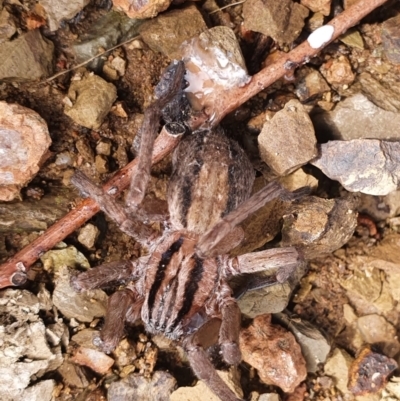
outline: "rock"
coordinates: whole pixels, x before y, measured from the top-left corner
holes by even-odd
[[[240,337],[240,346],[243,360],[248,363],[256,369],[261,380],[268,384],[279,386],[284,392],[293,392],[298,385],[305,379],[307,374],[305,361],[301,353],[300,347],[295,340],[294,336],[279,326],[271,324],[271,315],[263,315],[255,318],[249,327],[241,330]],[[268,358],[264,357],[268,354]]]
[[[293,203],[287,214],[283,216],[282,239],[281,246],[292,246],[299,247],[308,259],[330,253],[344,245],[351,237],[357,225],[357,216],[355,212],[357,202],[353,197],[332,199],[325,199],[311,196],[303,200],[301,200],[297,203]]]
[[[52,270],[57,271],[65,266],[73,267],[78,267],[86,269],[91,268],[89,263],[83,254],[78,251],[75,247],[69,246],[61,249],[57,249],[51,250],[42,255],[40,258],[43,264],[44,269],[48,271]]]
[[[352,68],[350,62],[345,56],[341,56],[337,59],[331,59],[321,67],[321,73],[330,84],[336,86],[341,86],[348,85],[352,84],[355,78],[355,74],[352,72]]]
[[[99,174],[104,174],[108,172],[109,171],[109,167],[108,160],[105,156],[101,155],[96,155],[95,160],[95,165],[96,169]]]
[[[337,105],[333,111],[315,114],[311,116],[317,132],[323,133],[331,139],[338,139],[349,140],[366,138],[373,139],[400,139],[398,127],[400,123],[400,115],[396,112],[386,111],[376,106],[365,96],[361,94],[357,94],[349,97]]]
[[[135,373],[129,375],[125,378],[116,382],[111,383],[108,392],[108,401],[129,401],[133,400],[150,401],[165,401],[170,399],[169,396],[172,393],[176,386],[176,381],[171,374],[163,371],[156,371],[150,380],[143,377],[143,375]]]
[[[32,401],[54,401],[53,393],[56,388],[56,382],[53,380],[45,380],[39,382],[32,386],[26,388],[22,393],[19,398],[12,400],[15,401],[23,401],[27,400]]]
[[[62,364],[61,346],[54,347],[49,343],[47,334],[52,332],[46,328],[38,314],[40,305],[38,298],[25,290],[14,290],[8,289],[0,292],[0,331],[1,335],[0,346],[0,391],[2,399],[10,401],[32,399],[36,398],[24,398],[25,394],[34,396],[42,391],[44,397],[47,397],[46,385],[40,388],[26,390],[31,380],[36,381],[46,373],[58,368]]]
[[[318,71],[314,70],[307,70],[306,75],[302,77],[296,85],[295,93],[301,102],[305,102],[313,99],[326,92],[330,91],[330,88],[323,77]]]
[[[53,70],[53,55],[54,47],[53,43],[47,40],[42,37],[39,30],[32,30],[11,41],[0,43],[0,80],[15,81],[34,81],[51,75]]]
[[[101,140],[96,146],[96,153],[100,155],[109,156],[111,155],[111,144],[109,141]]]
[[[319,13],[315,13],[308,19],[307,24],[308,31],[314,31],[324,25],[324,20],[325,18],[323,14]]]
[[[381,32],[382,39],[382,43],[384,48],[385,54],[389,61],[394,64],[400,64],[400,16],[398,15],[385,21],[382,25],[382,34]]]
[[[364,348],[350,366],[350,374],[348,386],[349,390],[355,395],[364,395],[378,393],[385,387],[388,377],[398,366],[395,360],[375,352],[373,352],[368,348]]]
[[[354,359],[345,351],[341,349],[337,348],[329,358],[325,364],[324,369],[325,374],[334,378],[335,380],[335,386],[345,395],[350,393],[347,386],[349,375],[349,370],[352,363]]]
[[[348,46],[354,48],[362,50],[364,49],[364,42],[361,35],[359,31],[355,29],[349,29],[346,33],[340,36],[339,40]]]
[[[301,4],[306,7],[308,8],[315,13],[319,12],[325,16],[329,16],[331,7],[331,0],[301,0]]]
[[[373,220],[380,221],[396,216],[400,215],[400,191],[394,191],[389,194],[385,196],[375,196],[363,194],[360,194],[360,202],[358,207],[358,211],[365,214],[369,215]]]
[[[48,24],[50,31],[55,31],[60,28],[60,24],[62,20],[66,19],[67,20],[71,19],[85,7],[89,2],[89,0],[64,0],[60,1],[44,0],[40,0],[39,3],[45,10],[47,16]]]
[[[280,398],[278,394],[274,393],[263,393],[265,394],[260,394],[258,401],[280,401]]]
[[[378,108],[391,112],[396,113],[395,115],[386,113],[387,115],[387,121],[384,122],[390,126],[395,124],[389,120],[390,116],[397,117],[400,110],[400,97],[399,95],[400,87],[399,83],[392,82],[388,83],[380,82],[367,72],[363,72],[358,77],[363,92],[372,103],[379,107],[375,109],[371,108],[372,112],[376,110],[376,113],[380,111],[384,116],[384,113]],[[377,119],[379,116],[372,115],[372,118]],[[375,124],[379,124],[379,120]]]
[[[87,348],[93,349],[95,350],[99,348],[95,345],[95,343],[100,336],[100,331],[89,328],[85,328],[85,329],[79,331],[74,335],[72,336],[71,341],[75,342],[81,346]]]
[[[3,8],[0,12],[0,43],[6,42],[9,39],[16,33],[17,29],[11,14],[8,12],[6,8]]]
[[[187,42],[182,46],[181,51],[185,63],[186,71],[185,79],[188,81],[189,85],[185,90],[192,107],[196,110],[204,110],[209,114],[211,119],[219,117],[213,114],[215,104],[219,102],[225,91],[235,87],[242,86],[249,82],[251,78],[247,73],[245,62],[238,42],[234,33],[231,28],[218,26],[201,33],[200,35]]]
[[[9,104],[5,102],[0,102],[0,152],[1,156],[0,165],[0,201],[10,201],[18,197],[21,188],[27,184],[35,175],[38,171],[40,167],[41,159],[47,151],[51,143],[51,139],[48,130],[46,122],[34,111],[16,104]]]
[[[297,39],[305,24],[304,20],[309,14],[308,9],[300,4],[287,0],[277,2],[273,0],[247,0],[243,6],[243,11],[244,25],[247,30],[258,32],[271,37],[280,44],[289,44]]]
[[[149,0],[141,2],[142,1],[122,0],[113,0],[114,7],[118,10],[125,12],[129,18],[139,18],[137,19],[153,18],[159,13],[166,10],[169,6],[173,0]]]
[[[276,113],[274,117],[269,121],[265,122],[262,130],[258,138],[261,157],[265,163],[274,170],[275,173],[281,176],[286,175],[300,167],[306,164],[317,155],[316,140],[313,126],[310,118],[301,103],[297,100],[292,100],[285,104],[285,108]]]
[[[90,368],[97,373],[103,375],[107,373],[110,369],[114,363],[114,359],[106,355],[105,353],[98,350],[84,347],[79,347],[73,354],[70,358],[71,361],[76,364],[86,366]]]
[[[399,188],[400,168],[400,142],[393,142],[371,139],[357,139],[349,141],[329,141],[328,143],[320,145],[320,153],[319,157],[310,163],[322,170],[329,178],[339,181],[345,189],[351,192],[360,192],[373,195],[386,195]]]
[[[92,248],[94,245],[100,233],[99,229],[95,226],[94,225],[90,223],[81,228],[81,229],[78,236],[78,241],[88,249]]]
[[[83,293],[76,293],[70,284],[71,275],[67,267],[64,266],[59,268],[58,276],[55,281],[55,288],[53,294],[53,300],[54,304],[63,314],[67,318],[74,318],[81,322],[91,322],[96,317],[102,317],[105,315],[107,302],[107,295],[101,290],[96,290],[86,291]]]
[[[40,200],[38,199],[27,198],[22,202],[4,203],[0,203],[0,233],[24,232],[39,231],[45,230],[66,214],[70,209],[71,204],[76,198],[76,194],[68,188],[60,187],[48,187],[49,192],[44,195]]]
[[[198,381],[196,385],[192,387],[180,387],[171,394],[169,401],[184,401],[188,400],[193,401],[201,401],[205,400],[210,401],[220,401],[220,398],[215,395],[203,381]],[[237,369],[231,367],[230,371],[217,371],[219,375],[223,380],[236,395],[241,398],[243,397],[243,392],[241,388],[240,380],[240,376]]]
[[[66,359],[57,372],[61,375],[64,382],[66,385],[80,388],[87,388],[89,385],[89,381],[86,376],[85,369],[67,360]]]
[[[279,313],[274,316],[292,332],[301,348],[305,360],[307,365],[307,371],[314,373],[319,369],[318,365],[325,362],[330,351],[331,347],[326,339],[317,328],[306,321],[300,321],[292,319],[284,313]]]
[[[91,58],[99,53],[99,49],[109,49],[114,46],[123,41],[128,40],[138,35],[138,28],[141,24],[141,21],[131,19],[120,12],[110,11],[102,17],[94,21],[91,26],[81,38],[72,45],[75,54],[76,62],[81,63]],[[95,69],[101,67],[104,61],[100,56],[88,64],[88,68]]]
[[[68,98],[71,103],[65,104],[64,112],[77,123],[87,128],[94,129],[100,128],[101,124],[108,113],[117,97],[116,89],[114,85],[91,73],[85,73],[81,80],[73,80],[68,91]]]
[[[199,34],[207,29],[206,25],[201,14],[193,4],[182,9],[169,11],[152,20],[147,21],[140,27],[139,31],[143,41],[155,52],[159,52],[167,56],[171,59],[177,58],[181,58],[181,53],[179,49],[183,42],[188,39]]]
[[[398,377],[392,377],[390,381],[388,383],[386,387],[386,390],[397,399],[400,399],[400,378]],[[391,398],[384,398],[385,401],[395,401]]]
[[[376,314],[371,314],[373,315],[368,315],[359,317],[357,321],[357,325],[365,342],[372,345],[380,343],[380,346],[388,342],[393,342],[397,341],[396,332],[395,327],[391,324],[383,317]]]

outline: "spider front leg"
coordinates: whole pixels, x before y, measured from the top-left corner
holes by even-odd
[[[193,334],[189,336],[182,342],[187,355],[191,368],[199,379],[204,381],[211,390],[223,401],[241,401],[220,377],[211,362],[204,348],[212,345],[216,338],[219,328],[221,323],[219,319],[211,319],[202,326]]]

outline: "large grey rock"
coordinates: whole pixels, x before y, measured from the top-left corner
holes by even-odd
[[[382,141],[374,139],[356,139],[351,141],[331,141],[325,144],[320,145],[320,156],[311,163],[319,168],[330,178],[339,181],[349,192],[360,192],[372,195],[386,195],[399,188],[400,170],[400,142],[396,142]]]

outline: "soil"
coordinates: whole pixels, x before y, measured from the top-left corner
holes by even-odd
[[[63,111],[65,98],[73,72],[67,73],[49,83],[1,83],[0,88],[0,99],[30,108],[40,114],[46,120],[52,139],[52,144],[39,172],[21,194],[22,202],[31,202],[36,198],[40,199],[67,187],[70,194],[65,208],[72,208],[81,199],[69,180],[74,169],[81,169],[99,183],[104,182],[134,157],[131,146],[145,109],[148,105],[162,71],[169,63],[168,58],[145,47],[139,49],[127,44],[111,52],[108,57],[121,56],[128,62],[125,76],[113,82],[117,89],[118,99],[127,115],[124,119],[111,111],[98,130],[91,130],[75,124]],[[300,318],[313,324],[327,336],[333,349],[337,347],[345,349],[354,357],[359,351],[344,334],[347,324],[343,311],[344,305],[354,304],[341,282],[354,274],[352,258],[356,256],[369,256],[372,250],[389,235],[399,235],[397,226],[390,225],[390,220],[372,222],[377,225],[378,235],[372,235],[366,226],[360,224],[350,242],[333,254],[310,261],[308,272],[292,295],[288,310]],[[254,150],[256,135],[248,130],[247,121],[267,110],[273,112],[281,108],[290,99],[294,97],[294,86],[281,80],[246,103],[232,116],[228,116],[223,124],[227,132],[241,142],[261,175],[260,161]],[[85,255],[92,267],[113,261],[135,259],[144,252],[131,238],[121,232],[116,225],[100,212],[90,221],[101,231],[93,248],[87,249],[77,239],[78,231],[64,239],[65,243],[74,246]],[[136,369],[149,376],[153,370],[166,369],[177,379],[179,386],[193,384],[196,380],[186,363],[181,361],[179,351],[160,348],[156,353],[157,343],[144,333],[140,323],[131,330],[128,338],[131,344],[152,343],[149,348],[137,349]],[[93,0],[77,17],[64,23],[62,28],[53,33],[42,27],[42,33],[55,44],[57,65],[68,68],[75,64],[70,44],[78,37],[84,34],[98,17],[107,13],[106,2]],[[346,47],[335,42],[309,63],[316,69],[328,58],[339,59],[345,49],[354,71],[358,74],[369,69],[372,50]],[[6,232],[0,233],[0,260],[4,261],[38,236],[40,231],[24,231],[19,227],[12,227]],[[326,377],[322,363],[320,370],[307,376],[304,400],[344,400],[333,384],[325,387],[321,384]],[[169,156],[153,168],[151,184],[147,196],[164,199],[171,165]],[[240,366],[244,393],[248,400],[252,392],[279,391],[260,382],[256,373],[244,363]],[[28,283],[23,287],[35,293],[42,282],[51,292],[54,287],[53,274],[44,270],[39,260],[31,269]],[[88,390],[66,385],[57,371],[46,375],[59,383],[56,400],[89,399]],[[92,395],[105,396],[106,383],[116,379],[119,373],[117,368],[112,374],[91,376]],[[370,16],[360,30],[366,44],[376,41],[381,15],[375,18]],[[106,171],[96,168],[94,157],[97,145],[101,140],[111,144],[111,152],[107,158]],[[311,169],[320,180],[318,196],[336,197],[340,187]],[[230,19],[238,33],[240,20],[240,7],[226,10],[225,17]],[[393,309],[384,316],[400,332],[400,322],[397,316],[397,302],[393,300]],[[358,90],[356,84],[348,92],[332,88],[333,102]],[[13,2],[14,18],[25,31],[25,16]],[[68,154],[72,161],[67,165],[59,165],[55,162],[60,154]],[[103,320],[97,319],[86,327],[100,328]],[[243,54],[249,54],[248,43],[242,38]],[[45,320],[50,323],[53,311],[49,313]],[[100,69],[97,74],[107,79]],[[361,55],[367,61],[360,64]],[[296,399],[285,396],[281,393],[285,399]]]

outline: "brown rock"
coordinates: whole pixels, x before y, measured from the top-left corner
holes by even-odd
[[[153,18],[159,13],[167,9],[173,0],[147,0],[143,1],[135,0],[113,0],[113,4],[116,9],[124,12],[131,18],[143,19],[148,18]]]
[[[34,111],[16,104],[9,104],[0,101],[0,200],[5,201],[10,201],[17,197],[21,188],[27,184],[35,175],[39,170],[41,159],[50,146],[51,141],[46,122]]]
[[[303,102],[307,101],[316,97],[330,90],[329,86],[323,77],[319,72],[315,70],[311,70],[296,84],[296,88],[295,92],[299,99]]]
[[[349,370],[352,363],[354,359],[345,351],[341,349],[337,348],[333,352],[325,364],[324,368],[325,374],[334,378],[336,387],[345,395],[350,393],[347,387]]]
[[[85,127],[92,129],[98,129],[101,125],[104,119],[110,110],[117,96],[116,89],[114,85],[91,73],[85,73],[81,79],[77,80],[73,80],[68,91],[68,96],[69,100],[65,106],[64,112],[77,123]]]
[[[153,51],[162,53],[172,59],[181,57],[179,49],[183,42],[207,29],[206,25],[201,14],[193,4],[182,9],[169,11],[152,20],[146,21],[139,29],[142,39]]]
[[[96,372],[100,374],[104,374],[108,372],[111,367],[114,363],[113,359],[102,352],[91,348],[79,347],[70,358],[71,361],[79,365],[87,366]]]
[[[398,366],[397,362],[394,360],[378,353],[372,351],[368,348],[364,348],[350,366],[348,389],[355,395],[364,395],[377,393],[385,387],[389,376]]]
[[[315,13],[319,12],[325,16],[327,16],[330,14],[331,4],[331,0],[301,0],[301,4],[305,6]]]
[[[292,206],[287,215],[283,216],[282,241],[282,246],[293,246],[301,248],[307,258],[312,258],[330,253],[347,243],[354,231],[357,225],[356,202],[355,198],[333,199],[325,199],[311,196]]]
[[[299,35],[305,24],[304,20],[308,16],[309,12],[307,8],[290,0],[275,1],[273,0],[247,0],[243,6],[244,27],[249,30],[262,33],[273,38],[277,43],[292,43]]]
[[[317,155],[316,140],[313,126],[310,118],[301,103],[297,100],[290,100],[281,111],[277,112],[271,120],[264,123],[263,129],[258,138],[261,157],[265,163],[275,171],[279,176],[286,175],[300,167],[306,164]]]
[[[343,56],[340,56],[339,59],[330,60],[321,67],[321,72],[329,83],[336,86],[348,85],[352,83],[355,79],[355,75],[352,71],[351,65],[347,58]]]
[[[400,15],[398,15],[390,19],[389,19],[382,24],[382,32],[381,36],[384,49],[386,56],[391,63],[396,64],[400,64]]]
[[[252,324],[247,328],[242,330],[240,336],[240,347],[242,352],[243,360],[256,368],[261,379],[266,383],[278,386],[285,392],[293,392],[298,385],[304,380],[307,374],[305,361],[301,353],[300,347],[297,343],[293,335],[279,326],[271,324],[271,315],[262,315],[255,318]]]
[[[330,178],[339,181],[348,191],[355,192],[360,192],[373,195],[386,195],[395,190],[400,186],[400,142],[393,142],[370,139],[360,139],[349,141],[331,141],[325,144],[320,145],[320,156],[311,163],[319,168]]]

